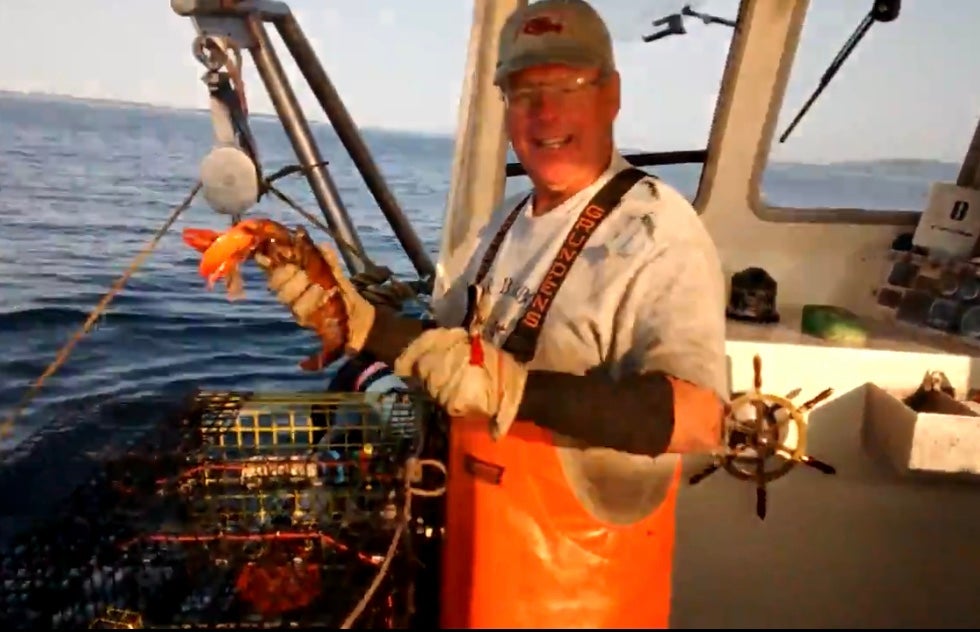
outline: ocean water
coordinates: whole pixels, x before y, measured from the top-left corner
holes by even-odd
[[[199,162],[211,146],[210,123],[207,114],[63,101],[0,97],[0,350],[0,418],[4,418],[33,380],[37,378],[195,181]],[[164,238],[89,335],[80,342],[62,368],[51,377],[18,424],[14,441],[41,427],[71,428],[85,423],[104,435],[141,427],[164,403],[196,387],[216,389],[323,389],[326,376],[303,372],[296,364],[318,345],[312,334],[299,328],[265,290],[264,280],[254,266],[245,267],[246,300],[230,303],[219,289],[208,293],[196,270],[198,255],[180,241],[180,230],[188,226],[223,228],[228,219],[213,213],[199,198]],[[366,130],[365,139],[393,191],[434,258],[450,173],[452,139]],[[847,202],[887,208],[922,206],[932,172],[870,178],[867,165],[834,169],[789,165],[769,171],[766,195],[802,205],[818,196],[820,203]],[[402,274],[410,274],[411,266],[328,124],[312,126],[322,152],[371,257]],[[259,118],[253,124],[266,172],[296,161],[277,120]],[[693,198],[701,168],[675,165],[654,171]],[[281,181],[281,188],[314,213],[320,215],[302,177]],[[254,211],[281,220],[303,222],[302,218],[271,198]],[[510,191],[527,184],[523,178],[510,181]],[[953,165],[938,177],[956,177]]]

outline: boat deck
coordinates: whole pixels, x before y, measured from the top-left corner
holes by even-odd
[[[769,514],[764,522],[755,517],[755,489],[720,472],[682,491],[679,502],[673,628],[973,628],[980,626],[980,609],[976,600],[980,583],[980,541],[976,538],[980,517],[980,484],[955,480],[908,480],[876,462],[861,451],[857,429],[826,417],[810,428],[810,453],[838,467],[834,477],[801,466],[769,487]]]
[[[685,486],[679,499],[673,628],[974,628],[980,626],[980,609],[977,598],[980,582],[980,485],[975,477],[902,473],[865,446],[864,423],[867,409],[863,384],[872,382],[892,392],[915,387],[926,370],[944,370],[960,393],[977,382],[976,348],[879,322],[866,348],[854,349],[826,343],[798,332],[799,314],[790,309],[776,328],[730,323],[728,338],[734,388],[751,387],[751,356],[757,353],[763,358],[763,392],[783,393],[801,386],[799,403],[831,385],[836,395],[810,414],[807,452],[837,467],[834,477],[801,466],[769,486],[768,518],[761,522],[755,515],[755,488],[720,471],[695,486]],[[691,457],[685,460],[686,475],[699,471],[704,460]]]

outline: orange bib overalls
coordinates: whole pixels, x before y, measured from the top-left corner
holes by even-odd
[[[487,419],[454,419],[451,423],[446,525],[441,594],[441,628],[665,628],[669,622],[675,508],[681,468],[678,464],[664,501],[643,519],[628,525],[612,525],[595,518],[577,499],[566,478],[550,432],[527,421],[515,421],[505,438],[491,439]],[[538,332],[557,289],[591,233],[633,185],[648,174],[632,168],[619,173],[595,195],[566,239],[547,277],[504,348],[524,361],[533,354]],[[523,206],[523,201],[509,216],[488,248],[475,283],[482,282],[506,233]],[[473,318],[472,294],[467,322]]]

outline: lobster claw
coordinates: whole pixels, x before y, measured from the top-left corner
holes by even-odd
[[[217,231],[211,229],[189,228],[185,228],[182,233],[182,238],[184,243],[201,253],[205,252],[221,234]]]
[[[326,291],[320,301],[304,319],[310,324],[301,324],[314,330],[321,339],[322,349],[302,362],[300,367],[309,371],[318,371],[342,356],[349,338],[348,308],[344,301],[339,285],[337,274],[323,253],[302,227],[292,231],[279,223],[268,219],[251,218],[243,220],[222,233],[208,229],[188,228],[183,230],[183,239],[186,244],[203,253],[199,267],[200,274],[207,279],[209,290],[217,280],[224,278],[228,284],[229,298],[233,300],[241,293],[240,265],[249,258],[262,255],[261,267],[268,268],[270,264],[287,263],[302,267],[310,281]]]

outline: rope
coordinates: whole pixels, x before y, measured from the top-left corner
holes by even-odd
[[[449,476],[445,464],[435,459],[416,459],[415,461],[418,467],[430,466],[439,470],[445,479]],[[413,495],[421,497],[437,497],[443,495],[446,490],[445,484],[437,489],[431,490],[409,487],[409,491]]]
[[[445,493],[445,485],[433,490],[428,490],[411,487],[411,476],[406,475],[405,498],[401,517],[385,556],[374,578],[365,593],[341,625],[339,629],[351,629],[356,620],[361,616],[369,603],[381,585],[390,568],[405,530],[411,519],[411,501],[413,496],[426,497],[436,497]],[[426,465],[437,468],[444,476],[448,473],[446,467],[442,462],[432,459],[415,459],[413,465],[420,468]]]
[[[105,311],[112,300],[123,288],[129,279],[152,252],[160,240],[185,210],[189,207],[202,185],[199,181],[192,189],[180,205],[175,208],[170,216],[133,260],[125,271],[115,282],[91,312],[87,319],[77,332],[61,347],[55,358],[29,388],[7,419],[0,426],[0,438],[5,438],[9,436],[17,419],[40,390],[45,380],[55,373],[65,362],[76,344],[87,334]]]
[[[366,300],[376,305],[387,304],[397,308],[404,300],[417,298],[417,294],[412,287],[393,278],[391,270],[377,265],[363,252],[342,238],[332,229],[272,184],[273,178],[265,178],[265,189],[332,238],[340,248],[344,249],[364,264],[365,272],[352,277],[351,281]],[[426,497],[438,497],[445,493],[445,485],[433,490],[428,490],[411,487],[411,476],[406,475],[405,500],[401,516],[383,560],[374,578],[362,597],[342,623],[339,629],[350,629],[362,614],[379,589],[390,568],[411,517],[411,501],[413,496]],[[447,477],[447,470],[444,464],[434,459],[413,459],[409,466],[420,469],[426,466],[434,467]],[[391,284],[386,287],[381,285],[387,281]],[[287,175],[285,171],[280,175]]]

